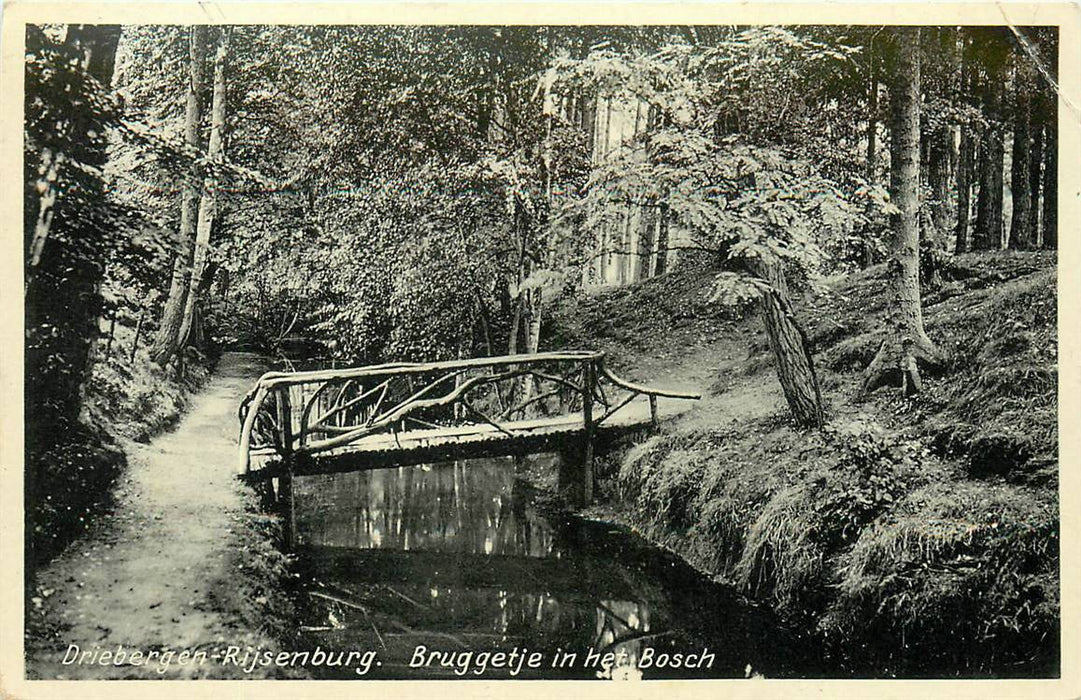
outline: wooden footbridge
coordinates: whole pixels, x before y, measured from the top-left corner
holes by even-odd
[[[592,500],[594,444],[617,434],[658,423],[658,398],[699,399],[698,395],[645,387],[619,378],[605,367],[603,352],[568,351],[426,363],[395,363],[347,369],[298,372],[271,372],[262,376],[240,405],[239,474],[249,480],[279,477],[279,496],[291,494],[292,476],[358,470],[489,456],[558,451],[573,455],[581,489],[576,498]]]

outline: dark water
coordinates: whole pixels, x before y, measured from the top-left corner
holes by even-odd
[[[622,669],[635,666],[644,678],[742,678],[750,672],[773,677],[816,675],[819,662],[766,611],[748,604],[728,589],[708,581],[677,558],[622,528],[572,517],[549,504],[515,474],[525,467],[544,468],[546,464],[505,458],[300,478],[297,482],[298,553],[311,603],[306,611],[304,648],[358,652],[339,666],[308,666],[316,676],[339,678],[596,678],[607,661]]]

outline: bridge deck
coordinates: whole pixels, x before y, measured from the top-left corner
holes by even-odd
[[[305,475],[357,471],[393,466],[403,466],[460,459],[532,453],[565,448],[585,435],[582,413],[578,412],[554,417],[507,422],[503,426],[511,435],[487,423],[474,423],[450,428],[428,429],[411,429],[402,433],[382,433],[368,436],[343,446],[313,454],[300,451],[295,454],[294,475]],[[647,402],[632,402],[625,414],[616,415],[594,428],[594,440],[603,441],[648,425],[651,421]],[[280,474],[280,458],[270,450],[253,451],[253,477],[269,478]]]

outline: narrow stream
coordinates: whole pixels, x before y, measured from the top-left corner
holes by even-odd
[[[331,678],[589,678],[628,673],[646,678],[741,678],[751,673],[774,677],[812,676],[821,664],[766,611],[752,606],[727,588],[709,581],[676,557],[623,528],[574,517],[549,504],[518,475],[523,468],[555,468],[554,457],[538,456],[527,466],[521,458],[499,458],[299,478],[295,484],[299,565],[311,603],[304,614],[305,648],[369,652],[345,665],[314,667],[317,676]]]

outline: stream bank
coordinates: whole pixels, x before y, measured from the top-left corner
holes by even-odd
[[[882,265],[849,275],[802,299],[798,308],[809,337],[830,419],[824,431],[798,429],[791,421],[755,314],[743,318],[707,304],[711,276],[675,273],[635,286],[613,290],[554,308],[548,347],[586,347],[607,351],[615,370],[633,381],[704,390],[706,397],[694,408],[620,454],[613,454],[597,466],[599,503],[585,515],[622,522],[781,614],[790,624],[812,636],[848,675],[875,677],[1056,677],[1059,672],[1059,547],[1055,256],[1044,253],[981,253],[955,257],[938,285],[925,291],[925,324],[949,360],[926,376],[924,392],[909,399],[887,388],[860,398],[862,371],[874,354],[888,297]]]

